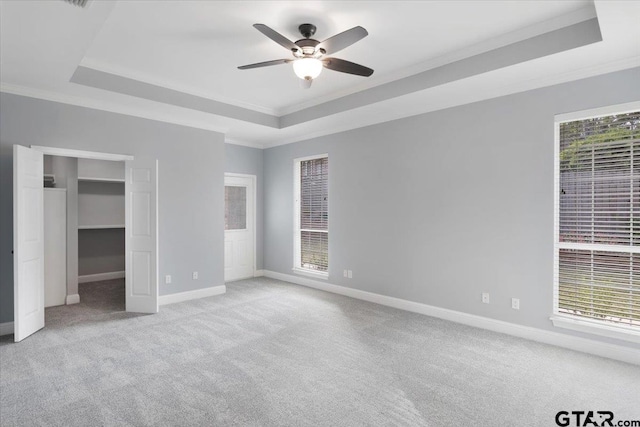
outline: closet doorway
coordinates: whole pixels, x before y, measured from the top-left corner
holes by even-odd
[[[56,276],[65,282],[66,304],[78,303],[79,295],[73,293],[74,285],[77,293],[78,279],[78,253],[68,250],[67,244],[78,246],[78,240],[90,238],[86,233],[113,230],[124,232],[125,309],[129,312],[154,313],[158,312],[157,160],[124,155],[35,146],[27,147],[14,145],[14,332],[16,343],[45,326],[44,305],[58,305],[62,297],[59,284],[55,284],[56,270],[63,268],[59,251],[65,251],[66,274]],[[66,176],[67,188],[54,191],[44,189],[46,182],[54,178],[44,174],[44,155],[65,157],[78,162],[71,176]],[[75,221],[66,220],[58,227],[52,226],[56,220],[49,216],[69,216],[64,199],[70,195],[78,199]],[[109,197],[97,198],[93,191],[82,191],[82,187],[90,187],[91,183],[103,185],[108,183],[106,193]],[[83,281],[92,280],[91,275],[84,274]],[[57,291],[45,291],[45,283]],[[44,212],[45,196],[48,212]],[[66,235],[68,239],[61,239],[61,235]]]

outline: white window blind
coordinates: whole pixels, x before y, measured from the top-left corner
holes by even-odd
[[[615,325],[640,329],[640,112],[629,113],[561,123],[559,129],[558,171],[556,221],[557,232],[556,251],[556,299],[555,312],[604,324]]]
[[[297,217],[296,244],[297,255],[296,253],[295,267],[316,272],[328,272],[328,234],[328,157],[324,157],[308,159],[297,161],[297,181],[298,193],[296,198],[298,219]]]

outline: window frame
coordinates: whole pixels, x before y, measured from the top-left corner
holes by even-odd
[[[301,163],[305,161],[329,158],[329,153],[313,155],[293,159],[294,179],[293,193],[294,209],[293,246],[293,266],[292,270],[296,273],[309,276],[315,278],[328,279],[330,268],[330,262],[328,262],[327,271],[318,271],[301,267],[301,251],[302,247],[301,242],[301,206],[300,208],[301,176],[300,171]],[[329,234],[330,218],[327,218],[327,234]],[[327,185],[329,189],[330,172],[328,173]],[[327,256],[329,260],[329,249],[327,246]],[[330,171],[330,165],[328,165],[328,170]]]
[[[624,325],[610,324],[606,322],[584,318],[559,311],[559,267],[560,249],[564,247],[560,242],[560,125],[563,123],[619,114],[629,113],[640,110],[640,101],[614,105],[568,113],[554,115],[554,232],[553,240],[554,246],[553,292],[553,303],[551,320],[554,326],[566,329],[633,342],[640,343],[640,328]],[[636,252],[640,253],[640,249],[630,245],[630,252]],[[598,249],[596,245],[590,249]]]

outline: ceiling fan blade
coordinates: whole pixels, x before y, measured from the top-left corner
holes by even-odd
[[[280,59],[278,60],[274,60],[251,64],[240,66],[237,68],[242,70],[249,69],[264,67],[269,66],[282,64],[292,62],[292,60],[286,59]]]
[[[332,54],[341,50],[355,43],[368,35],[368,32],[362,26],[357,26],[352,28],[323,41],[316,47],[319,49],[323,49],[326,54]]]
[[[294,43],[274,30],[267,26],[263,24],[254,24],[253,26],[259,31],[272,40],[289,50],[296,50],[299,48]]]
[[[374,70],[364,66],[355,63],[340,59],[336,58],[326,58],[322,60],[322,61],[325,68],[336,71],[351,74],[368,77],[372,75]]]

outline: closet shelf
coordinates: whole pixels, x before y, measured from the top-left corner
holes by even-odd
[[[88,177],[80,177],[79,175],[78,180],[79,181],[94,182],[115,183],[124,183],[126,179],[122,178],[110,178]]]
[[[118,224],[114,225],[80,225],[78,226],[78,230],[102,229],[121,229],[125,228],[125,224]]]

